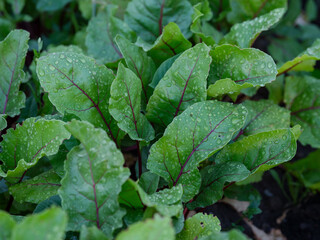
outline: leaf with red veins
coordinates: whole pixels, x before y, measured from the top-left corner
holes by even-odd
[[[21,82],[25,76],[23,70],[25,59],[28,49],[29,33],[23,30],[13,30],[0,44],[0,70],[1,74],[0,81],[0,114],[5,114],[13,117],[19,114],[21,109],[25,104],[25,94],[21,91],[19,91],[19,87]]]
[[[209,48],[205,44],[201,43],[181,54],[172,65],[158,84],[155,89],[153,94],[149,100],[147,107],[147,118],[151,121],[156,123],[168,125],[173,119],[175,117],[182,113],[187,107],[197,102],[206,101],[206,87],[207,83],[206,80],[208,76],[211,61],[211,57],[209,55]]]
[[[110,90],[111,84],[114,79],[113,72],[103,65],[98,65],[94,59],[80,54],[69,52],[64,53],[55,53],[39,58],[37,62],[37,72],[41,85],[45,91],[49,93],[49,99],[61,114],[68,112],[74,114],[82,120],[88,121],[96,127],[100,127],[106,130],[113,141],[118,144],[124,135],[119,129],[116,122],[111,116],[108,109],[110,94]]]
[[[30,118],[25,120],[22,125],[17,125],[16,129],[9,129],[5,135],[3,135],[3,140],[0,144],[2,151],[0,154],[0,159],[3,163],[0,170],[0,176],[6,177],[8,181],[15,183],[22,180],[22,178],[28,169],[36,165],[39,159],[44,156],[50,156],[57,153],[62,142],[70,137],[70,133],[64,127],[65,123],[59,120],[47,120],[43,119],[37,120],[34,118]]]
[[[121,153],[116,147],[113,141],[109,138],[104,130],[95,127],[87,122],[83,122],[74,120],[66,126],[70,133],[82,143],[78,146],[74,147],[68,154],[65,166],[66,173],[61,182],[61,187],[59,190],[59,194],[62,200],[62,208],[68,213],[70,230],[76,231],[80,231],[83,225],[89,226],[95,226],[100,229],[111,239],[112,233],[115,229],[122,227],[122,219],[126,212],[119,207],[118,196],[121,190],[122,184],[126,181],[130,174],[128,169],[123,167],[124,159]]]
[[[111,88],[111,93],[109,110],[112,115],[117,122],[119,127],[124,131],[129,134],[130,138],[134,140],[143,141],[149,142],[154,139],[155,134],[154,130],[152,126],[148,121],[146,117],[141,113],[141,100],[142,88],[140,80],[130,69],[126,68],[120,63],[119,65],[116,79],[113,82]]]
[[[168,182],[171,187],[181,183],[184,189],[183,201],[189,200],[198,192],[200,185],[200,175],[197,169],[199,163],[203,161],[225,146],[231,139],[234,133],[238,131],[244,124],[247,113],[246,109],[242,106],[235,106],[229,103],[213,101],[205,101],[193,105],[188,108],[180,115],[173,120],[168,126],[164,134],[151,148],[147,164],[147,168],[151,171],[161,176]]]

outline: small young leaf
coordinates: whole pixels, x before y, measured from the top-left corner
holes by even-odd
[[[83,225],[81,229],[80,238],[80,240],[109,240],[105,234],[95,226],[88,227],[84,225]]]
[[[139,185],[147,194],[151,194],[155,193],[158,187],[159,181],[159,176],[149,171],[148,172],[144,172],[141,176],[138,183],[139,183]]]
[[[187,240],[202,239],[202,237],[210,236],[211,235],[215,233],[219,233],[221,230],[220,222],[218,218],[213,216],[214,215],[208,215],[201,213],[197,213],[197,214],[186,220],[184,228],[181,233],[180,232],[177,236],[177,240]]]
[[[118,123],[119,128],[128,133],[131,139],[136,140],[149,142],[154,139],[154,130],[152,126],[148,121],[146,117],[141,112],[141,101],[142,87],[140,79],[129,69],[125,68],[120,62],[119,66],[116,79],[113,81],[110,92],[111,96],[109,102],[110,105],[109,108],[110,113]]]
[[[7,178],[8,181],[16,183],[21,181],[25,171],[37,164],[38,160],[42,157],[56,154],[62,142],[70,137],[70,133],[65,129],[64,125],[65,123],[59,120],[47,120],[41,119],[36,121],[36,118],[29,118],[22,125],[17,125],[16,129],[9,129],[5,135],[3,135],[3,140],[0,144],[2,151],[0,154],[0,158],[3,163],[0,170],[0,175]]]
[[[228,43],[237,45],[243,48],[247,48],[251,47],[253,43],[260,33],[267,30],[278,22],[279,22],[281,18],[285,12],[285,8],[277,8],[264,15],[263,15],[252,20],[250,20],[237,24],[233,25],[229,33],[223,38],[221,43]]]
[[[7,126],[7,122],[5,116],[6,118],[6,114],[0,114],[0,131],[6,128]]]
[[[0,210],[0,239],[3,240],[10,240],[11,238],[12,232],[15,226],[16,226],[16,222],[14,220],[10,215],[9,213]]]
[[[135,40],[135,33],[130,29],[126,23],[119,19],[114,16],[117,10],[117,6],[108,4],[106,10],[99,12],[97,16],[92,18],[89,22],[87,29],[86,45],[88,49],[88,53],[97,59],[99,63],[106,64],[104,63],[113,62],[123,57],[121,53],[115,44],[114,39],[118,33],[119,34],[125,36],[128,40],[133,41]]]
[[[191,23],[192,7],[188,0],[184,0],[176,1],[154,0],[132,0],[128,5],[126,11],[125,18],[125,22],[145,41],[151,43],[155,41],[157,37],[161,35],[164,27],[171,22],[175,22],[179,27],[186,38],[190,37],[189,27]]]
[[[90,123],[74,120],[66,126],[70,133],[82,143],[78,146],[74,147],[69,153],[65,165],[65,169],[66,173],[61,182],[62,186],[59,190],[59,194],[62,200],[62,207],[67,211],[69,218],[69,230],[79,231],[83,225],[90,226],[95,226],[103,231],[110,239],[114,230],[122,226],[122,218],[125,213],[119,206],[117,198],[123,184],[129,176],[129,170],[122,167],[124,160],[121,153],[103,130],[95,128]]]
[[[116,240],[140,240],[144,239],[165,240],[173,240],[175,239],[175,235],[174,230],[172,226],[171,220],[168,216],[163,218],[157,215],[152,219],[149,219],[143,222],[136,223],[131,225],[127,230],[121,232],[116,238]]]
[[[9,191],[16,201],[23,202],[39,203],[43,201],[52,196],[56,195],[59,187],[61,186],[60,183],[61,178],[52,170],[43,173],[33,178],[20,183],[14,185],[9,188]]]
[[[20,239],[29,240],[41,239],[46,240],[60,240],[64,239],[65,231],[67,224],[67,215],[64,211],[59,208],[52,208],[39,214],[27,216],[14,228],[12,235],[11,240],[22,240]]]
[[[191,106],[180,115],[173,120],[166,130],[163,136],[151,147],[147,167],[151,171],[161,176],[168,182],[170,186],[175,186],[180,183],[183,183],[184,193],[183,201],[190,199],[197,193],[200,186],[200,177],[197,168],[198,164],[213,154],[227,144],[231,139],[233,134],[239,130],[243,126],[247,112],[243,106],[236,107],[229,103],[213,101],[207,101],[205,102],[197,103]]]
[[[124,135],[119,129],[116,122],[111,116],[108,110],[108,100],[110,96],[110,89],[114,76],[111,70],[102,65],[96,64],[95,60],[84,55],[70,52],[64,53],[53,53],[38,59],[37,66],[37,74],[40,80],[41,85],[49,94],[49,99],[61,114],[68,112],[75,115],[81,119],[90,122],[96,127],[100,127],[108,131],[109,135],[114,142],[118,143]]]
[[[298,56],[291,61],[289,61],[282,65],[278,70],[278,75],[281,75],[290,71],[313,71],[314,69],[315,62],[320,59],[320,39],[317,39],[312,45]]]
[[[166,26],[165,26],[162,33],[150,48],[146,49],[148,50],[148,55],[152,57],[152,58],[158,66],[163,62],[168,59],[190,48],[192,45],[183,35],[180,30],[177,24],[173,22],[171,22]]]
[[[320,121],[319,123],[320,115],[320,97],[319,93],[320,89],[320,80],[307,76],[299,77],[295,77],[287,77],[285,80],[285,91],[284,100],[287,106],[286,107],[291,110],[291,121],[293,125],[297,124],[301,125],[303,131],[299,139],[300,142],[304,145],[309,144],[313,147],[318,148],[320,147]]]
[[[147,116],[150,121],[161,124],[165,126],[171,122],[173,118],[177,116],[189,106],[197,102],[204,101],[206,98],[206,79],[210,68],[211,58],[209,55],[209,48],[203,43],[197,45],[181,54],[179,58],[175,61],[156,87],[153,94],[149,100],[147,107]]]
[[[257,86],[262,86],[275,80],[277,72],[276,65],[271,57],[260,50],[251,48],[245,49],[241,49],[236,46],[225,44],[217,47],[209,53],[212,57],[212,62],[208,81],[210,85],[208,89],[208,96],[215,97],[221,96],[228,93],[231,94],[236,93],[245,88]]]
[[[9,115],[9,116],[13,117],[19,114],[22,107],[24,107],[25,101],[25,94],[19,90],[19,86],[25,75],[23,68],[28,47],[29,33],[23,30],[13,30],[0,44],[0,70],[1,74],[0,87],[0,113]]]

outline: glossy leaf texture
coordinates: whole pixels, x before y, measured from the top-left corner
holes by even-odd
[[[75,115],[81,119],[89,122],[96,127],[100,127],[106,130],[113,141],[119,143],[120,139],[125,135],[119,129],[116,122],[111,116],[108,109],[111,83],[115,78],[111,70],[102,65],[96,64],[95,60],[89,57],[76,53],[68,52],[66,53],[53,53],[38,59],[37,66],[37,72],[41,85],[48,94],[50,100],[61,114],[67,112]]]
[[[223,38],[221,43],[228,43],[237,45],[243,48],[250,48],[253,43],[260,33],[267,30],[280,21],[281,17],[285,14],[285,8],[278,8],[273,10],[268,13],[257,18],[233,25],[229,33]]]
[[[199,207],[206,207],[213,204],[219,200],[223,197],[223,189],[226,182],[240,181],[246,178],[250,175],[250,171],[241,163],[230,161],[214,165],[210,165],[204,168],[200,172],[202,181],[201,182],[201,186],[198,194],[194,197],[192,202],[187,205],[189,209],[193,209]]]
[[[231,10],[227,15],[227,18],[229,22],[233,23],[237,23],[256,18],[257,17],[266,14],[275,9],[280,8],[286,8],[287,6],[287,0],[234,0],[230,0],[230,4]]]
[[[201,239],[205,237],[213,235],[215,233],[219,233],[221,230],[220,222],[218,218],[210,214],[210,215],[205,214],[201,213],[198,213],[193,216],[185,221],[184,230],[183,228],[182,232],[177,235],[177,240],[188,240]]]
[[[155,215],[153,219],[147,219],[146,221],[133,224],[126,230],[122,231],[121,233],[117,235],[116,240],[139,240],[144,239],[165,240],[174,240],[175,238],[175,234],[174,230],[172,226],[171,219],[168,217],[160,217],[159,215]]]
[[[26,217],[18,224],[16,226],[13,230],[11,240],[33,240],[37,239],[50,240],[60,240],[64,239],[65,231],[67,224],[67,214],[60,208],[51,208],[41,213],[32,215]]]
[[[3,135],[3,140],[0,144],[2,151],[0,154],[0,159],[3,163],[0,170],[0,175],[7,178],[7,180],[14,183],[21,182],[25,171],[36,165],[40,157],[53,155],[57,153],[62,142],[70,137],[70,133],[64,127],[65,123],[59,120],[49,120],[41,119],[37,120],[34,118],[29,118],[21,125],[17,125],[16,129],[8,128],[7,134]]]
[[[216,164],[220,164],[225,163],[230,161],[235,162],[242,163],[252,174],[258,171],[262,172],[268,170],[273,167],[290,160],[294,157],[297,147],[295,135],[291,129],[279,129],[274,131],[263,132],[253,135],[251,135],[236,142],[228,145],[220,151],[217,155],[215,159]]]
[[[10,240],[11,238],[12,232],[14,228],[16,225],[16,223],[10,214],[4,211],[0,210],[0,239],[6,240]]]
[[[192,45],[190,41],[186,39],[179,28],[179,27],[176,23],[172,22],[171,22],[166,26],[165,26],[162,33],[156,40],[153,45],[149,46],[146,50],[148,51],[148,55],[151,56],[154,61],[158,66],[166,60],[178,54],[183,52],[188,49],[192,47]]]
[[[286,73],[290,71],[313,71],[316,60],[320,60],[320,39],[317,39],[313,44],[298,56],[292,60],[287,62],[281,66],[278,70],[278,75],[280,75]]]
[[[21,91],[19,89],[20,84],[25,77],[25,72],[24,74],[23,69],[28,48],[29,33],[23,30],[12,30],[9,34],[0,44],[0,70],[1,74],[0,81],[0,114],[6,114],[12,117],[16,116],[20,113],[20,109],[24,107],[25,103],[25,94]]]
[[[115,79],[112,84],[110,93],[111,95],[109,102],[109,110],[111,114],[118,123],[119,128],[128,133],[131,139],[140,141],[144,141],[149,142],[154,139],[154,130],[152,126],[148,121],[144,114],[141,113],[141,101],[142,87],[140,79],[130,69],[126,68],[120,63],[118,69],[117,75]]]
[[[156,87],[151,97],[147,106],[147,117],[150,121],[161,124],[164,126],[168,125],[171,121],[188,107],[194,103],[206,100],[206,80],[208,76],[211,61],[211,57],[209,55],[209,48],[204,44],[199,44],[181,54],[175,61]]]
[[[232,94],[237,93],[242,89],[258,86],[263,86],[266,84],[271,82],[276,79],[277,72],[276,65],[271,57],[265,53],[257,49],[251,48],[242,49],[236,46],[227,44],[218,46],[209,53],[212,57],[212,61],[209,78],[208,79],[209,84],[208,91],[208,96],[217,97],[227,94]]]
[[[141,99],[143,104],[146,105],[149,97],[148,94],[149,83],[150,83],[156,70],[155,65],[153,61],[142,48],[132,43],[124,37],[119,34],[115,39],[120,51],[124,58],[127,66],[130,70],[134,72],[139,79],[141,84],[142,90],[142,94]]]
[[[180,183],[183,185],[184,191],[183,201],[191,199],[198,191],[200,187],[200,176],[197,167],[200,162],[212,155],[227,144],[231,139],[233,134],[239,130],[244,124],[247,113],[246,109],[242,106],[235,106],[229,103],[213,101],[208,101],[197,103],[191,106],[169,124],[163,136],[151,147],[147,165],[148,169],[164,178],[169,184],[169,186],[175,186]]]
[[[65,165],[65,169],[66,173],[61,182],[61,187],[59,190],[59,194],[62,200],[62,207],[67,211],[69,218],[69,222],[68,229],[76,231],[81,230],[82,225],[91,226],[95,226],[103,231],[110,239],[114,230],[122,226],[122,218],[125,213],[119,206],[117,198],[123,184],[129,176],[129,170],[122,167],[124,160],[121,153],[103,130],[95,128],[90,123],[74,120],[69,124],[66,127],[70,133],[82,143],[78,146],[74,147],[69,153]]]
[[[191,35],[189,29],[191,23],[192,7],[188,0],[183,0],[178,1],[170,0],[132,0],[128,5],[126,11],[125,17],[125,21],[143,40],[147,42],[152,43],[162,34],[163,28],[165,26],[171,22],[175,22],[179,27],[186,38],[189,38]]]
[[[284,102],[286,103],[286,107],[291,111],[291,123],[301,125],[303,131],[299,139],[300,142],[304,145],[309,144],[315,148],[320,148],[320,97],[319,93],[320,89],[320,80],[309,76],[293,76],[285,78],[285,87]]]
[[[254,101],[248,100],[241,104],[248,110],[248,114],[244,125],[236,136],[235,135],[234,141],[242,138],[246,136],[257,134],[257,133],[269,131],[282,128],[290,128],[290,111],[273,103],[272,101],[268,100],[264,100]]]
[[[109,62],[113,62],[123,57],[116,44],[114,39],[116,36],[118,34],[123,36],[132,42],[135,41],[136,35],[129,27],[126,23],[119,19],[114,16],[118,8],[114,5],[109,4],[104,11],[100,11],[97,16],[93,17],[89,22],[87,29],[87,35],[85,43],[88,49],[88,54],[92,56],[97,59],[99,63],[104,64]]]
[[[16,201],[21,202],[29,202],[37,204],[47,199],[52,196],[57,195],[58,189],[61,185],[60,182],[61,178],[52,170],[43,173],[31,179],[29,179],[21,183],[16,184],[10,187],[9,191]]]

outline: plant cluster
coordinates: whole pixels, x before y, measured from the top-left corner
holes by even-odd
[[[225,196],[233,196],[243,190],[244,200],[255,199],[246,213],[249,217],[259,212],[257,205],[259,198],[249,184],[260,179],[264,172],[292,159],[296,153],[298,142],[320,148],[320,89],[319,72],[313,68],[320,57],[320,41],[313,36],[304,39],[305,48],[290,59],[279,52],[293,46],[272,36],[283,34],[284,28],[293,35],[292,22],[297,16],[286,0],[254,1],[226,0],[142,0],[122,1],[116,6],[117,1],[65,0],[8,0],[0,3],[0,78],[0,127],[1,131],[0,154],[0,206],[4,211],[0,211],[0,239],[115,239],[119,240],[144,239],[168,240],[173,239],[248,239],[237,229],[222,233],[218,218],[202,213],[204,208],[217,202]],[[31,39],[28,31],[13,29],[21,23],[31,22],[35,20],[53,31],[37,41]],[[268,50],[272,56],[252,46],[261,33],[273,28],[265,38],[273,39]],[[314,18],[313,1],[308,1],[307,18]],[[258,97],[261,89],[269,92],[269,100]],[[289,168],[299,176],[300,163]],[[27,55],[33,57],[32,63],[25,64]],[[301,39],[293,38],[299,46],[303,46]],[[196,214],[188,218],[189,210],[195,210]],[[44,21],[46,13],[54,20]],[[70,13],[68,19],[60,19],[66,13]]]

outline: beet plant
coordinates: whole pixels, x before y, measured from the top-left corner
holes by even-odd
[[[33,62],[25,65],[28,49],[32,49],[29,33],[24,30],[11,30],[0,43],[0,127],[1,131],[0,154],[0,186],[1,202],[0,239],[115,239],[119,240],[136,239],[248,239],[237,229],[222,233],[219,218],[203,213],[205,208],[221,200],[230,188],[248,187],[266,171],[292,159],[296,155],[297,141],[316,148],[320,146],[320,114],[319,81],[316,74],[312,75],[316,62],[320,57],[320,39],[289,61],[276,63],[269,54],[252,46],[262,32],[273,28],[280,23],[288,7],[286,1],[231,1],[185,0],[174,1],[156,0],[134,0],[119,4],[120,14],[116,5],[84,1],[62,1],[36,2],[38,12],[53,12],[70,7],[72,12],[79,8],[82,16],[72,15],[71,20],[78,31],[74,40],[65,45],[51,45],[41,52],[42,41],[38,40],[38,49],[33,49]],[[12,5],[12,15],[23,17],[24,1],[18,1],[17,5]],[[269,90],[269,100],[256,97],[261,89]],[[0,12],[12,3],[8,0],[6,4],[0,6]],[[82,23],[88,22],[81,31],[77,19]]]

